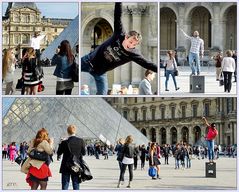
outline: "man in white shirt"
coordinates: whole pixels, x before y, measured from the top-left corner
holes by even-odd
[[[198,31],[194,31],[193,36],[188,36],[181,28],[181,30],[185,37],[191,41],[191,45],[189,55],[189,64],[191,68],[192,72],[191,76],[192,75],[195,75],[197,69],[197,75],[200,75],[200,56],[202,59],[204,52],[204,41],[199,37],[199,33]],[[194,59],[196,64],[196,70],[195,67],[193,64],[193,63]]]
[[[43,40],[45,36],[46,35],[40,35],[40,34],[39,32],[35,32],[33,37],[31,39],[30,43],[30,47],[34,48],[34,49],[36,52],[36,57],[39,61],[40,59],[40,44],[41,40]]]

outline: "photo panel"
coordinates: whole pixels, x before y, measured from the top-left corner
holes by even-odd
[[[53,161],[48,166],[52,174],[47,183],[47,189],[61,190],[61,175],[67,172],[58,172],[66,164],[67,158],[70,154],[67,148],[60,150],[60,146],[76,137],[83,139],[86,149],[83,159],[88,165],[94,179],[80,183],[80,189],[105,189],[112,190],[128,188],[146,190],[150,189],[159,190],[163,189],[172,190],[193,190],[197,189],[206,190],[212,189],[217,190],[235,190],[237,178],[237,97],[231,97],[173,97],[108,97],[104,98],[96,97],[40,97],[36,98],[12,97],[4,97],[2,101],[2,112],[3,116],[2,127],[3,156],[2,165],[3,190],[27,190],[31,188],[26,181],[26,174],[21,172],[21,157],[26,155],[23,146],[31,146],[30,142],[42,128],[46,129],[53,144],[55,152],[52,157]],[[120,173],[120,165],[127,165],[127,161],[130,165],[129,169],[133,177],[129,177],[128,171],[121,173],[125,175],[125,182],[119,181]],[[120,154],[117,150],[123,146],[132,152],[121,151],[124,155],[131,153],[120,161]],[[76,125],[75,135],[69,137],[70,132],[66,133],[69,125]],[[152,175],[154,173],[149,170],[158,168],[158,174]],[[182,180],[188,180],[182,184]],[[12,150],[9,154],[7,149]]]
[[[79,79],[79,65],[78,47],[79,41],[79,2],[68,2],[66,3],[58,2],[2,2],[2,26],[3,72],[2,95],[59,95],[79,95],[79,87],[78,83]]]
[[[116,2],[112,3],[100,2],[82,2],[81,5],[81,95],[149,95],[158,94],[158,80],[157,76],[158,56],[158,2]]]
[[[237,2],[160,2],[160,94],[179,94],[186,93],[190,95],[206,94],[235,95],[237,86],[236,82],[237,76],[236,72],[237,54]]]

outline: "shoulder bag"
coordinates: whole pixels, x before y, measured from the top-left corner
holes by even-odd
[[[175,62],[175,58],[173,58],[174,72],[174,76],[178,76],[179,74],[175,64],[176,60]]]
[[[29,156],[32,160],[33,159],[43,161],[48,161],[49,156],[44,150],[43,152],[39,151],[38,150],[34,148],[34,149],[30,151]]]

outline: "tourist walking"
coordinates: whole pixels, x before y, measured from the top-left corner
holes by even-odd
[[[85,143],[83,139],[76,136],[76,126],[74,125],[69,125],[67,129],[67,132],[69,136],[67,140],[63,140],[59,145],[57,152],[57,155],[60,156],[63,154],[63,156],[60,168],[61,178],[62,190],[68,190],[70,181],[70,177],[72,181],[73,190],[79,190],[81,181],[79,175],[79,173],[74,172],[67,164],[71,163],[73,160],[73,156],[75,156],[76,157],[78,161],[83,161],[83,157],[86,153],[85,147]]]

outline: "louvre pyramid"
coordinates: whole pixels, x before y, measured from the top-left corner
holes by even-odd
[[[72,49],[78,44],[79,36],[79,14],[78,16],[74,18],[74,19],[60,34],[55,40],[51,42],[49,46],[44,50],[41,56],[41,59],[47,59],[45,58],[51,59],[55,53],[56,48],[60,45],[61,41],[66,40],[68,40],[72,48]]]
[[[122,137],[123,139],[128,135],[132,135],[134,138],[134,142],[138,145],[144,143],[148,143],[148,139],[130,123],[125,119],[102,98],[59,98],[61,97],[55,98],[39,97],[41,98],[15,98],[5,115],[3,117],[2,139],[4,144],[6,142],[8,143],[13,141],[18,142],[28,141],[35,137],[37,131],[43,127],[48,130],[50,137],[53,137],[56,143],[63,137],[67,136],[66,133],[66,127],[70,124],[75,124],[77,127],[77,136],[88,139],[96,139],[108,144],[115,144],[115,141]],[[7,105],[7,98],[3,98],[3,109],[5,102]]]

